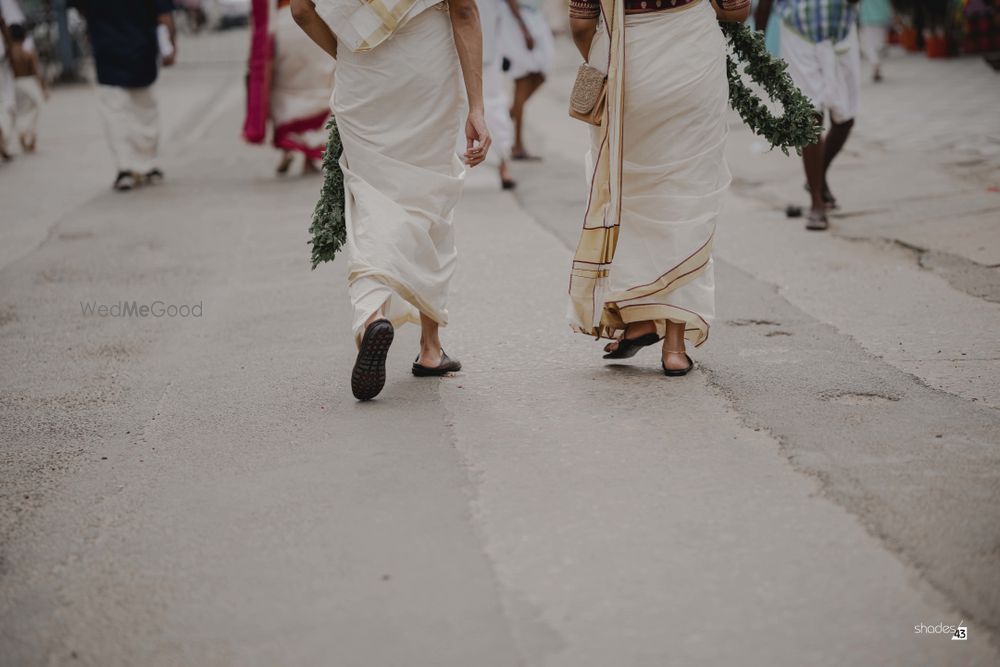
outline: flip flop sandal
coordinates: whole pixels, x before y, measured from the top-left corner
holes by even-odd
[[[674,377],[685,376],[693,369],[694,365],[693,361],[686,353],[679,351],[671,351],[667,350],[668,353],[681,354],[683,353],[688,362],[688,366],[683,369],[668,369],[661,358],[661,364],[665,376]]]
[[[825,213],[817,212],[810,212],[807,222],[805,226],[807,230],[814,231],[826,231],[829,227],[829,222]]]
[[[446,375],[453,372],[457,372],[461,370],[462,366],[461,362],[448,357],[446,353],[442,350],[442,359],[438,366],[434,367],[428,367],[418,363],[419,357],[414,362],[412,368],[413,375],[419,377],[438,377]]]
[[[614,350],[605,354],[603,359],[624,359],[633,357],[641,348],[652,345],[660,341],[659,336],[655,333],[649,333],[634,339],[622,339],[618,341],[618,347]]]
[[[139,186],[139,181],[134,173],[123,171],[118,173],[115,181],[112,187],[116,191],[124,192],[132,190]]]
[[[387,355],[394,338],[394,330],[392,324],[387,319],[377,319],[366,328],[352,373],[351,380],[352,392],[356,399],[363,401],[370,400],[379,394],[384,386],[386,378],[385,368]]]

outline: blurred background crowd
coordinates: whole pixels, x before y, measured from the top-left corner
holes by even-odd
[[[332,85],[332,65],[324,64],[315,71],[302,73],[312,49],[291,20],[286,1],[220,0],[141,0],[123,3],[76,0],[0,0],[5,35],[0,47],[0,152],[5,162],[35,149],[37,125],[50,85],[96,80],[105,87],[109,78],[130,90],[151,85],[153,80],[134,72],[121,76],[93,63],[94,40],[103,38],[86,24],[86,6],[91,5],[106,16],[91,20],[98,23],[122,8],[149,5],[153,31],[159,14],[163,23],[159,57],[161,66],[172,64],[177,34],[194,39],[203,32],[251,28],[249,38],[247,117],[243,137],[252,143],[271,142],[281,153],[277,173],[286,174],[301,153],[304,171],[314,171],[323,145],[322,129],[327,115],[324,102]],[[486,75],[507,78],[491,87],[504,93],[493,100],[494,112],[490,124],[500,138],[499,171],[503,188],[516,186],[506,161],[539,159],[522,137],[522,122],[532,96],[543,84],[552,53],[552,37],[568,33],[566,0],[490,0],[482,4],[487,70],[494,61],[497,70]],[[1000,0],[860,0],[859,37],[868,73],[876,82],[888,75],[881,62],[888,44],[932,58],[983,57],[1000,68]],[[139,170],[120,154],[130,152],[129,139],[108,136],[120,167],[114,186],[124,191],[163,176],[151,155],[135,156]],[[139,130],[145,119],[155,119],[155,99],[139,100],[132,95],[131,117],[112,99],[104,99],[106,130],[114,134],[108,123],[134,123]],[[780,55],[778,14],[772,11],[766,30],[768,49]],[[254,72],[266,59],[269,75],[267,96]],[[283,47],[268,50],[267,41],[278,35]],[[153,129],[146,129],[148,144],[154,140]]]

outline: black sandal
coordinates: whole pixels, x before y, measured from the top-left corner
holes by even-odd
[[[367,326],[361,343],[356,361],[352,372],[351,383],[353,395],[359,400],[364,401],[370,400],[380,393],[384,386],[386,378],[385,368],[387,355],[394,337],[394,329],[390,321],[386,319],[378,319]]]
[[[457,372],[461,370],[462,366],[460,361],[450,359],[442,349],[442,356],[441,361],[437,367],[429,367],[419,364],[419,355],[412,366],[412,372],[414,376],[421,377],[440,377],[452,372]]]
[[[667,353],[680,354],[684,354],[684,355],[688,362],[688,366],[683,369],[668,369],[661,358],[661,364],[664,374],[669,377],[677,377],[686,375],[694,368],[694,362],[684,351],[676,351],[666,350]]]
[[[634,339],[630,339],[624,338],[618,341],[618,347],[614,350],[605,354],[603,359],[623,359],[630,358],[636,354],[641,348],[655,344],[660,341],[658,334],[654,333],[649,333]]]

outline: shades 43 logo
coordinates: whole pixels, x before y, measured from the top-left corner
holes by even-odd
[[[956,625],[952,625],[941,623],[934,625],[918,624],[914,626],[914,634],[933,634],[950,635],[950,639],[954,641],[966,641],[968,638],[968,630],[963,621]]]

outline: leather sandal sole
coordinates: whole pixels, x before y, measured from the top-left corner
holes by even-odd
[[[358,400],[365,401],[370,400],[379,394],[385,385],[386,375],[386,358],[394,337],[394,330],[392,325],[388,320],[380,319],[369,325],[366,329],[352,373],[351,380],[352,393]]]

